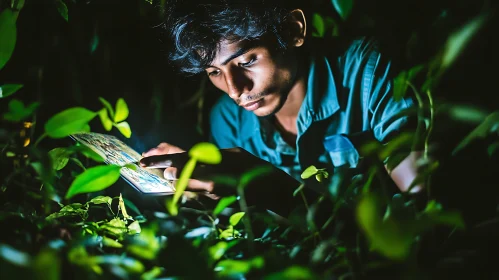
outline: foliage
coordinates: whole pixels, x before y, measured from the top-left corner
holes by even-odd
[[[447,26],[443,42],[436,44],[436,50],[420,61],[410,61],[394,80],[394,98],[399,99],[408,94],[415,94],[418,109],[402,113],[416,118],[418,125],[416,133],[401,133],[387,144],[368,143],[360,149],[370,167],[364,174],[352,178],[346,169],[333,172],[312,166],[302,172],[304,183],[293,193],[305,200],[306,209],[298,209],[285,219],[247,205],[245,194],[250,185],[269,174],[268,167],[258,167],[238,176],[221,175],[213,180],[230,186],[233,194],[219,200],[215,205],[205,204],[200,200],[188,200],[185,191],[189,179],[198,164],[218,164],[221,160],[221,153],[210,143],[198,143],[189,152],[190,157],[176,185],[176,194],[165,200],[160,209],[142,209],[122,195],[109,195],[110,188],[118,182],[122,166],[103,165],[103,157],[78,144],[63,147],[56,145],[72,134],[90,130],[90,124],[98,116],[104,130],[110,132],[114,126],[125,139],[133,135],[128,121],[130,109],[124,98],[118,98],[115,105],[100,96],[101,109],[95,110],[80,106],[68,108],[46,119],[38,118],[39,114],[48,107],[42,101],[25,97],[34,87],[15,82],[0,85],[0,101],[6,105],[1,117],[6,126],[0,130],[2,176],[0,183],[0,224],[3,230],[0,241],[0,276],[7,278],[15,277],[53,279],[68,278],[119,278],[123,279],[194,278],[334,279],[371,278],[382,275],[394,278],[425,278],[439,275],[439,266],[418,261],[418,257],[445,264],[451,259],[458,262],[447,271],[467,263],[459,250],[462,239],[456,237],[479,228],[456,207],[434,194],[446,187],[435,179],[448,161],[453,161],[475,144],[493,159],[499,147],[499,112],[489,112],[478,107],[446,102],[441,98],[443,81],[492,18],[494,13],[485,11],[471,17],[467,21]],[[313,15],[312,22],[315,37],[346,37],[350,26],[362,26],[369,22],[369,15],[362,15],[362,2],[343,0],[326,1],[337,18],[319,10]],[[418,164],[421,172],[412,185],[425,184],[427,193],[416,195],[410,192],[395,193],[385,177],[386,169],[393,170],[408,153],[414,150],[423,150],[424,156]],[[18,34],[16,23],[24,8],[24,1],[12,0],[8,7],[0,6],[0,69],[4,71],[14,59]],[[437,122],[448,118],[462,125],[472,126],[464,137],[455,139],[451,154],[446,156],[438,155],[432,137],[439,132]],[[79,1],[56,0],[51,4],[64,24],[70,24],[73,19],[71,7]],[[328,190],[315,201],[306,201],[302,189],[318,183]],[[99,37],[95,33],[87,48],[94,53],[99,46]],[[489,220],[479,225],[494,225],[495,212]],[[455,191],[469,186],[451,185]],[[431,19],[437,27],[441,16]],[[156,1],[145,1],[148,6]]]

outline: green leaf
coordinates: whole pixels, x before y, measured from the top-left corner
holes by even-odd
[[[325,177],[323,173],[319,173],[315,175],[316,180],[319,182],[324,182],[322,181],[326,178]]]
[[[436,200],[432,200],[428,202],[426,207],[424,211],[426,213],[431,213],[440,212],[442,209],[442,205],[435,201]]]
[[[400,133],[396,138],[392,139],[389,143],[384,146],[379,154],[379,157],[382,161],[391,155],[396,151],[402,148],[410,148],[415,136],[414,133]]]
[[[350,16],[353,6],[353,0],[332,0],[332,3],[334,7],[342,19],[346,19]]]
[[[273,166],[269,165],[261,165],[263,166],[258,166],[251,169],[242,174],[238,188],[244,188],[252,181],[259,177],[262,177],[267,175],[273,172]]]
[[[4,67],[11,57],[15,48],[17,36],[16,21],[17,16],[15,12],[10,9],[4,9],[0,14],[0,71]]]
[[[88,169],[78,176],[75,179],[71,185],[66,195],[67,200],[77,194],[84,193],[94,192],[99,191],[105,189],[115,183],[119,179],[120,175],[120,171],[121,167],[114,165],[106,165],[102,166],[98,166],[94,167]]]
[[[68,19],[68,9],[65,3],[61,0],[56,0],[56,3],[57,9],[59,13],[64,19],[67,23]]]
[[[31,162],[30,164],[31,166],[39,176],[42,181],[47,184],[51,183],[54,176],[54,172],[52,168],[51,169],[52,165],[49,159],[44,158],[43,157],[42,162]]]
[[[483,14],[474,18],[468,22],[462,27],[458,30],[450,35],[445,45],[444,46],[441,65],[442,69],[448,68],[459,56],[465,48],[472,38],[483,25],[486,22],[487,16]]]
[[[241,236],[240,232],[236,230],[231,226],[228,227],[228,228],[220,233],[219,236],[220,239],[228,240],[232,240],[232,239],[241,237]]]
[[[115,127],[118,128],[118,129],[122,135],[123,135],[127,138],[130,138],[132,133],[131,130],[131,129],[128,123],[124,121],[125,122],[122,122],[115,124]]]
[[[289,280],[297,279],[295,280],[306,279],[317,279],[318,277],[314,275],[312,271],[309,268],[295,265],[294,265],[287,268],[280,272],[274,273],[269,275],[264,278],[266,280],[291,279]]]
[[[210,247],[208,251],[213,260],[217,260],[221,258],[225,253],[227,249],[229,246],[227,242],[221,241],[216,244]]]
[[[102,239],[102,244],[107,247],[118,248],[122,248],[123,246],[122,244],[115,240],[108,237],[103,236]]]
[[[3,115],[4,119],[9,121],[18,122],[23,120],[32,115],[37,108],[38,108],[39,104],[38,102],[35,102],[31,104],[27,107],[24,106],[23,102],[16,99],[12,99],[9,103],[8,105],[9,107],[9,111]]]
[[[118,123],[125,120],[128,116],[129,114],[129,110],[127,105],[123,98],[119,98],[117,101],[116,105],[116,109],[114,118],[114,122],[117,123]]]
[[[428,223],[427,227],[432,227],[435,225],[442,225],[453,226],[459,229],[465,229],[465,223],[460,213],[456,211],[441,211],[439,212],[430,212],[425,214],[424,218],[425,218],[432,223],[429,223],[422,218],[420,222],[424,224],[424,223]],[[426,227],[422,227],[423,229]]]
[[[489,156],[492,157],[499,149],[499,142],[495,142],[488,146],[487,151]]]
[[[378,200],[374,195],[368,193],[362,197],[357,206],[356,214],[358,223],[365,234],[371,245],[371,249],[375,250],[387,257],[396,260],[403,260],[409,255],[413,240],[413,236],[410,232],[406,230],[392,219],[387,219],[383,220],[383,216],[379,209],[380,207]]]
[[[109,115],[111,119],[114,119],[114,115],[115,115],[112,105],[105,99],[101,97],[99,97],[99,101],[103,104],[108,111]]]
[[[125,222],[122,220],[118,218],[115,218],[113,219],[107,223],[101,226],[101,228],[112,234],[116,236],[119,236],[127,232],[127,228]]]
[[[0,87],[0,98],[4,98],[9,96],[13,94],[23,87],[23,85],[21,84],[5,84],[1,86]]]
[[[230,225],[235,226],[238,224],[245,214],[245,212],[238,212],[234,214],[229,218],[229,221]]]
[[[397,153],[390,155],[386,161],[385,160],[385,165],[387,169],[388,170],[392,170],[396,167],[405,159],[409,156],[410,152],[400,152],[402,153]]]
[[[492,113],[478,126],[459,143],[452,153],[454,155],[459,151],[470,144],[474,140],[480,138],[485,138],[492,131],[498,129],[499,125],[499,111],[495,111],[497,112]]]
[[[120,192],[118,208],[121,212],[122,214],[124,219],[127,220],[132,219],[132,217],[128,215],[124,201],[122,197],[122,195]]]
[[[237,201],[237,197],[235,196],[228,196],[230,197],[225,197],[220,200],[217,205],[213,211],[213,214],[216,215],[220,214],[224,209],[233,203]]]
[[[90,52],[93,53],[94,53],[97,48],[99,44],[99,37],[96,31],[92,38],[90,44]]]
[[[11,9],[20,11],[24,6],[25,2],[25,0],[21,0],[15,1],[17,0],[11,0]]]
[[[64,148],[55,148],[51,150],[48,153],[52,161],[54,171],[55,170],[60,170],[66,166],[69,160],[69,156],[73,153],[70,149]]]
[[[85,170],[86,170],[86,168],[81,161],[76,158],[71,158],[69,159],[82,169]]]
[[[215,175],[213,176],[209,176],[209,180],[213,181],[215,184],[219,185],[225,185],[233,187],[237,187],[237,186],[239,183],[239,178],[235,177],[237,176],[219,175]]]
[[[129,200],[125,198],[123,198],[125,204],[127,208],[135,212],[136,214],[141,215],[142,215],[140,211],[134,203],[133,203]]]
[[[142,274],[141,279],[142,280],[153,280],[157,278],[160,276],[164,269],[160,267],[153,267],[152,269]]]
[[[56,280],[61,279],[61,260],[56,251],[52,249],[43,249],[35,258],[33,264],[33,272],[37,275],[37,279],[44,280]]]
[[[466,105],[444,105],[439,108],[439,111],[445,111],[452,119],[463,122],[471,123],[475,124],[483,122],[488,115],[486,111],[480,108],[474,106]]]
[[[45,125],[45,131],[50,137],[55,138],[61,138],[69,136],[69,135],[81,132],[88,128],[88,123],[98,114],[96,113],[81,107],[75,107],[63,111],[57,114],[48,120]]]
[[[410,192],[410,190],[414,188],[416,186],[425,182],[429,176],[435,172],[439,166],[441,164],[437,161],[433,161],[423,167],[425,168],[419,168],[418,172],[412,183],[410,185],[407,191]]]
[[[405,96],[408,86],[425,67],[425,65],[421,64],[413,67],[407,71],[403,71],[398,74],[393,81],[393,97],[395,101],[399,101]]]
[[[112,201],[112,198],[108,196],[97,196],[89,201],[90,203],[97,204],[106,204],[111,205]]]
[[[314,28],[315,29],[313,33],[312,34],[313,37],[320,37],[320,38],[324,37],[325,31],[325,25],[323,17],[319,14],[318,13],[314,13],[312,17],[312,25]]]
[[[99,264],[103,264],[116,265],[121,267],[131,273],[142,273],[144,270],[144,265],[139,261],[135,259],[128,257],[121,256],[115,255],[99,255],[101,256],[96,256],[91,258],[91,260],[95,263]]]
[[[315,166],[312,165],[308,167],[302,172],[301,177],[303,179],[307,179],[317,174],[318,170]]]
[[[108,113],[106,109],[104,108],[98,112],[102,124],[106,131],[110,131],[112,129],[113,125],[113,121],[108,117]]]
[[[205,142],[204,142],[194,145],[189,151],[189,156],[203,163],[210,164],[218,164],[222,161],[222,156],[219,150],[214,144]]]
[[[129,234],[137,234],[141,232],[141,228],[139,222],[137,221],[132,222],[128,227],[129,231]]]
[[[73,150],[79,152],[84,155],[84,156],[93,160],[97,162],[104,162],[105,160],[105,156],[101,155],[90,148],[88,146],[77,143],[77,145],[72,147]]]
[[[218,263],[215,269],[218,273],[218,275],[223,278],[230,275],[237,276],[244,275],[254,269],[260,269],[264,267],[265,262],[262,256],[258,256],[254,258],[249,260],[223,260]]]
[[[144,259],[150,260],[154,260],[160,248],[160,243],[158,237],[157,239],[154,232],[150,228],[146,228],[141,231],[141,233],[133,237],[132,242],[127,246],[127,250],[133,254]]]

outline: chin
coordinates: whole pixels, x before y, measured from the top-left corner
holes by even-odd
[[[267,102],[271,104],[265,104],[253,112],[253,113],[259,117],[264,117],[271,116],[278,112],[282,105],[280,105],[280,102]]]

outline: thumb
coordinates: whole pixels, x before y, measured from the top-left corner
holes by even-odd
[[[166,180],[176,180],[178,179],[177,176],[178,169],[175,167],[168,167],[164,170],[163,175]]]

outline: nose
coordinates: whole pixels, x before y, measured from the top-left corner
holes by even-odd
[[[244,93],[251,91],[253,84],[249,76],[244,71],[236,70],[232,70],[227,73],[225,77],[227,89],[227,92],[232,99],[236,99],[240,97]]]

